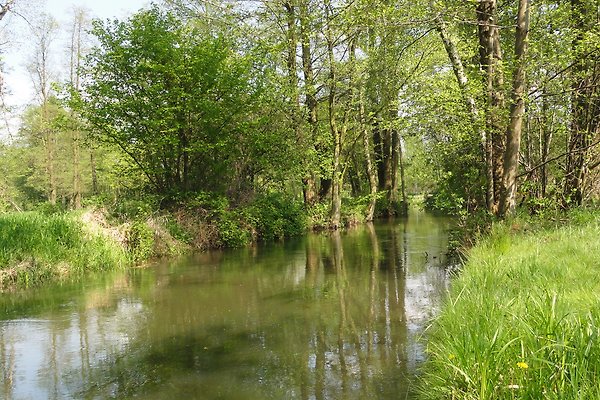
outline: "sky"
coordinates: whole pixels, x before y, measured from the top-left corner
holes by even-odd
[[[59,32],[66,31],[74,7],[87,9],[91,17],[103,19],[125,18],[141,8],[150,4],[150,0],[15,0],[17,5],[15,9],[22,17],[16,14],[8,15],[3,19],[0,29],[0,49],[2,60],[4,64],[4,82],[9,93],[5,98],[5,103],[13,110],[12,115],[3,116],[4,121],[0,126],[0,137],[12,136],[18,128],[19,122],[18,116],[26,106],[36,100],[31,78],[25,67],[33,49],[30,29],[26,20],[30,15],[34,15],[44,11],[51,15],[58,21],[60,28]],[[60,66],[65,64],[66,53],[63,49],[67,46],[64,37],[59,34],[54,43],[56,49],[53,53],[55,67],[59,75],[65,68]]]

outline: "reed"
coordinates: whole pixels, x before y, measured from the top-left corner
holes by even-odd
[[[124,266],[129,262],[129,256],[122,246],[101,234],[94,234],[86,231],[78,214],[72,213],[48,215],[35,212],[0,214],[0,289],[34,286],[46,281],[76,277],[88,272],[112,269]]]
[[[558,229],[549,228],[523,234],[518,227],[524,225],[517,220],[495,226],[490,236],[469,252],[469,261],[453,283],[447,302],[427,333],[429,358],[423,369],[420,399],[600,399],[598,378],[600,371],[600,240],[600,214],[591,212],[580,213]]]

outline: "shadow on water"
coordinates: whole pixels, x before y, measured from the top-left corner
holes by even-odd
[[[444,269],[449,221],[416,212],[405,221],[365,226],[343,233],[314,234],[299,240],[235,251],[213,252],[161,263],[149,269],[138,269],[108,277],[94,283],[16,295],[0,300],[4,312],[0,327],[1,398],[167,399],[172,398],[223,399],[410,399],[410,388],[424,355],[420,334],[442,300],[448,283]]]

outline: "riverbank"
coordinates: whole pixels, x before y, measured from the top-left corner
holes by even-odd
[[[196,204],[159,211],[136,203],[109,209],[103,208],[91,208],[80,211],[51,213],[40,211],[0,214],[0,290],[37,286],[49,282],[79,278],[88,273],[111,270],[141,264],[149,259],[223,247],[242,247],[260,240],[276,240],[305,233],[304,215],[298,210],[280,205],[268,204],[254,205],[252,209],[229,210],[224,207],[204,208]]]
[[[577,211],[569,216],[553,218],[542,221],[516,219],[495,225],[490,235],[470,250],[467,264],[453,283],[449,298],[427,334],[429,359],[423,370],[420,399],[569,399],[600,398],[600,386],[596,383],[600,372],[600,266],[600,212]]]
[[[95,224],[85,222],[90,213],[65,213],[48,215],[38,212],[0,214],[0,292],[8,288],[35,286],[47,281],[54,281],[98,271],[120,268],[130,264],[131,258],[126,249],[112,234],[117,232],[107,226],[101,229]]]
[[[151,198],[123,201],[113,205],[101,203],[81,211],[68,211],[46,210],[0,214],[0,290],[36,286],[46,282],[78,278],[89,272],[108,270],[141,264],[150,259],[218,248],[244,247],[259,242],[275,241],[301,235],[311,229],[327,229],[329,208],[321,206],[307,212],[301,203],[277,194],[264,195],[245,205],[231,206],[225,197],[201,192],[195,196],[164,207]],[[360,223],[361,204],[345,206],[342,221],[344,227]]]

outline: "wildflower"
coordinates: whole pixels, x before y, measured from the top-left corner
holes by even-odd
[[[453,354],[449,354],[448,359],[451,360],[455,359],[457,357]]]
[[[524,370],[529,368],[528,364],[525,362],[522,361],[517,363],[517,367]]]

